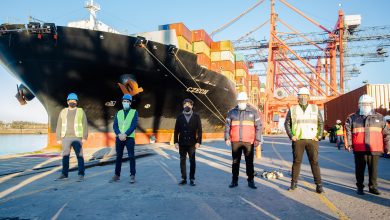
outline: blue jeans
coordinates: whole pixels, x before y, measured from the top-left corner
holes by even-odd
[[[62,142],[63,154],[62,163],[63,167],[62,170],[62,174],[68,178],[69,166],[70,150],[72,146],[74,150],[77,158],[78,164],[78,175],[85,175],[84,158],[83,159],[82,144],[81,139],[77,138],[63,138]]]
[[[120,141],[119,138],[116,138],[116,159],[115,174],[119,176],[120,176],[121,171],[122,159],[125,145],[127,150],[130,164],[130,174],[135,176],[136,172],[135,154],[134,151],[135,142],[134,138],[132,138],[126,137],[128,138],[124,141]]]
[[[344,144],[344,136],[337,136],[337,146],[340,151],[341,145],[342,144]]]

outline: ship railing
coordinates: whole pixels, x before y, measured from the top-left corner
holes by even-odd
[[[42,25],[38,22],[30,22],[27,26],[27,28],[25,24],[4,24],[0,25],[0,35],[3,35],[8,33],[28,31],[29,33],[36,34],[57,34],[57,29],[54,23],[45,23]]]

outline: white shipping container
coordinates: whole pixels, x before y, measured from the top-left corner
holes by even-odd
[[[232,62],[232,63],[236,62],[234,60],[234,54],[230,51],[221,51],[221,60],[227,60]]]
[[[144,37],[148,40],[156,42],[163,44],[170,45],[176,45],[174,46],[178,47],[178,40],[176,35],[176,31],[173,29],[169,30],[163,30],[150,32],[138,33],[130,35],[135,37],[138,36]]]

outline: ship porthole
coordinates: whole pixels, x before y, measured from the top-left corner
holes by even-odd
[[[149,104],[147,104],[143,107],[146,109],[150,108],[152,106]]]

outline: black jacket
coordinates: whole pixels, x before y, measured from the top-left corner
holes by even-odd
[[[195,113],[193,113],[191,118],[190,119],[188,123],[183,113],[177,117],[175,125],[174,138],[174,144],[179,143],[179,145],[186,146],[192,146],[196,144],[197,143],[201,144],[202,140],[202,129],[201,120],[199,115]]]

